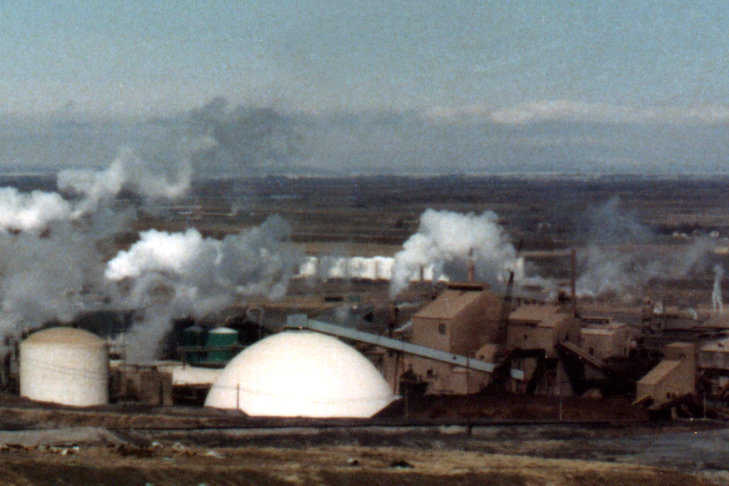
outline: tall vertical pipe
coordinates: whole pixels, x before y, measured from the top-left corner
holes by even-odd
[[[576,294],[576,251],[573,247],[571,250],[571,294],[572,310],[573,316],[577,317]]]

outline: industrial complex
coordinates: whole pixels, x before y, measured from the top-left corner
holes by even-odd
[[[566,398],[576,396],[594,404],[607,397],[621,397],[656,417],[705,416],[723,417],[729,388],[729,325],[720,316],[680,316],[649,305],[628,323],[606,316],[582,313],[573,289],[550,300],[514,293],[511,281],[502,294],[481,282],[430,282],[416,279],[410,286],[422,289],[420,301],[400,306],[394,300],[379,309],[342,298],[324,297],[332,311],[309,315],[290,309],[276,327],[263,320],[274,311],[258,304],[237,310],[239,317],[218,325],[201,325],[188,320],[176,322],[161,360],[131,363],[125,358],[124,326],[96,326],[99,336],[82,328],[93,316],[69,326],[43,328],[10,345],[5,364],[5,387],[34,402],[80,407],[136,402],[153,406],[194,405],[207,408],[237,410],[248,417],[370,418],[382,412],[397,416],[398,403],[425,401],[430,396],[509,396]],[[360,279],[361,285],[379,286],[381,279]],[[347,319],[336,318],[346,309]],[[94,319],[109,319],[108,312]]]

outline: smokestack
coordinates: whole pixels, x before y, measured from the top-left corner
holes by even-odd
[[[571,290],[572,312],[574,317],[578,316],[577,315],[576,298],[576,250],[572,247],[571,254]]]
[[[468,281],[472,283],[475,279],[475,265],[473,257],[473,248],[470,248],[469,252],[468,269]]]
[[[423,265],[420,265],[419,270],[419,278],[420,282],[424,282],[425,280],[424,273],[425,273]]]

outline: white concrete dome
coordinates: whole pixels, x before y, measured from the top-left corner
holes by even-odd
[[[395,398],[386,382],[371,362],[356,350],[333,337],[306,331],[286,331],[266,338],[243,350],[228,364],[212,387],[206,399],[205,406],[226,409],[239,409],[251,416],[326,417],[370,417],[388,405]]]
[[[76,406],[90,406],[108,403],[108,350],[103,340],[88,331],[65,327],[58,327],[40,331],[33,334],[20,344],[20,354],[19,375],[21,396],[34,400]]]

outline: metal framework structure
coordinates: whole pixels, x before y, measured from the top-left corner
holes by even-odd
[[[308,319],[305,314],[294,314],[287,317],[287,327],[294,329],[304,329],[365,343],[433,360],[447,363],[469,369],[492,373],[496,367],[496,363],[490,363],[465,356],[414,344],[399,340],[360,331],[316,320]]]

